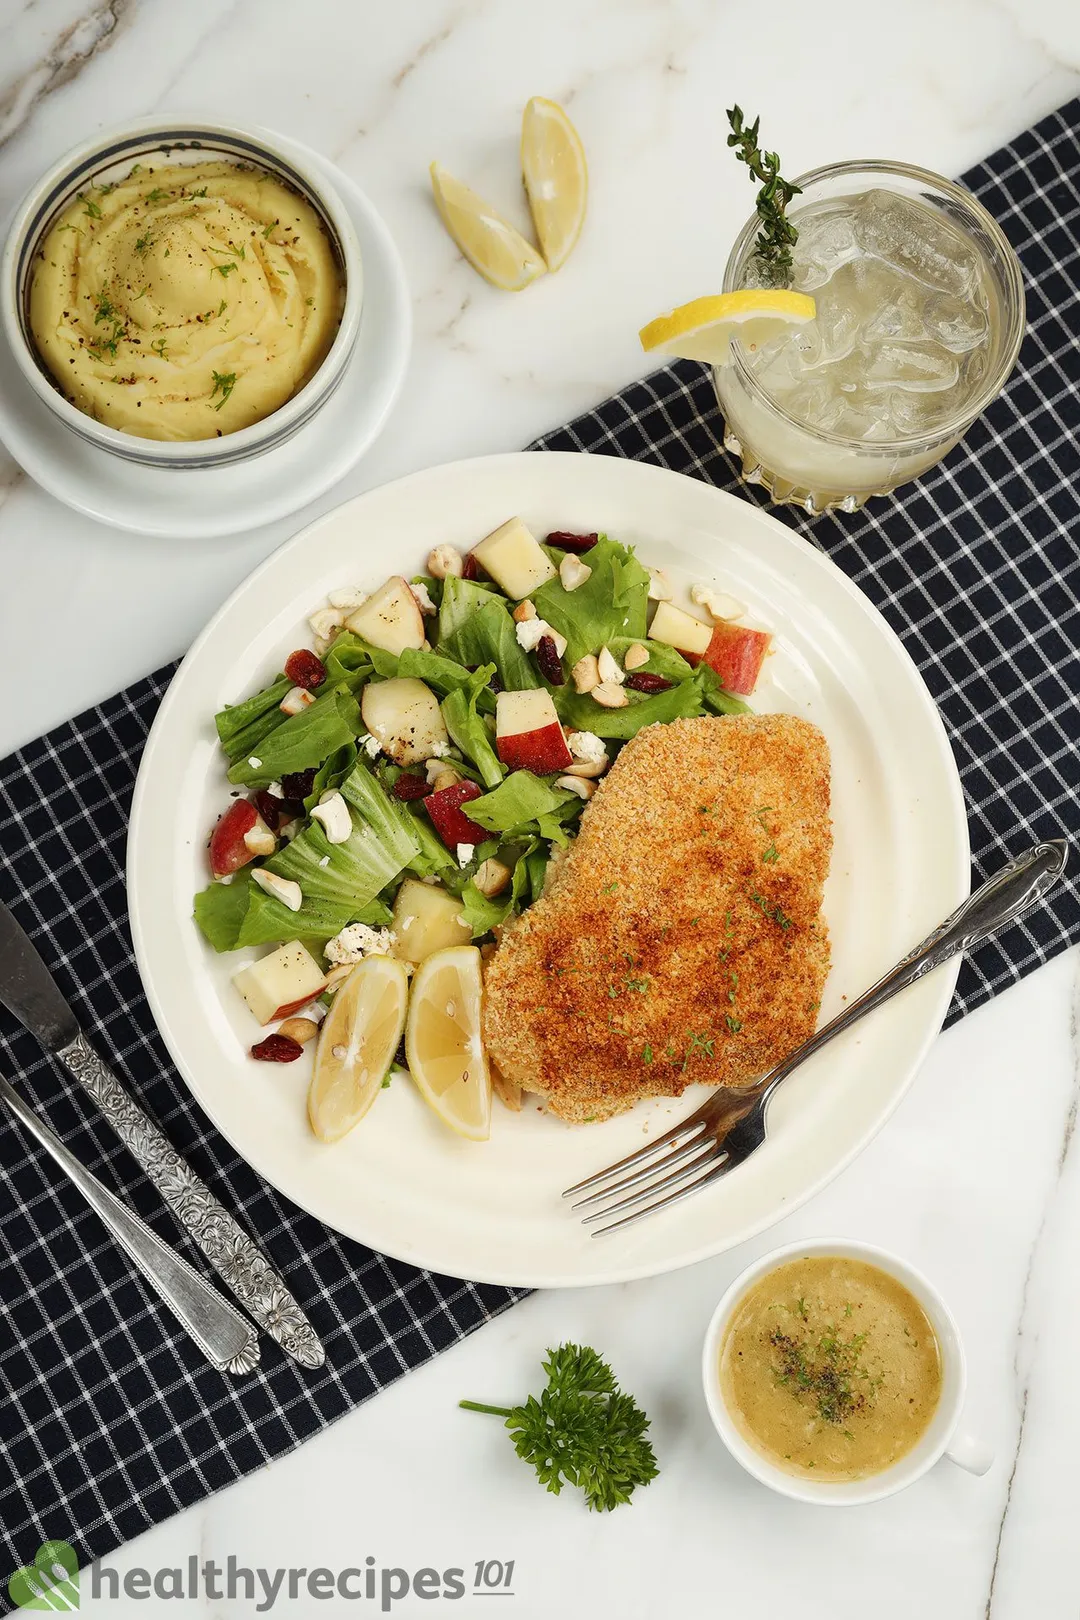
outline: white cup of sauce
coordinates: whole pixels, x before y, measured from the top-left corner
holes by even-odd
[[[733,1282],[717,1305],[705,1336],[702,1367],[705,1398],[714,1426],[733,1457],[754,1477],[772,1489],[795,1500],[830,1506],[860,1505],[876,1501],[909,1487],[944,1457],[974,1475],[985,1474],[993,1463],[993,1453],[980,1439],[962,1427],[967,1381],[966,1361],[957,1325],[942,1297],[925,1276],[901,1258],[875,1246],[846,1239],[818,1238],[772,1250],[743,1271]],[[786,1263],[813,1257],[847,1259],[873,1266],[898,1282],[914,1297],[934,1330],[940,1355],[941,1385],[937,1403],[929,1422],[911,1449],[881,1470],[856,1479],[831,1481],[789,1471],[749,1442],[731,1410],[721,1379],[721,1359],[730,1326],[740,1306],[758,1282]]]

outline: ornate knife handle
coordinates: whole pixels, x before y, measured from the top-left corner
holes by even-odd
[[[118,1137],[150,1179],[175,1217],[234,1295],[264,1331],[293,1359],[312,1370],[325,1363],[325,1350],[296,1300],[252,1239],[222,1205],[139,1106],[81,1033],[56,1054],[95,1102]]]

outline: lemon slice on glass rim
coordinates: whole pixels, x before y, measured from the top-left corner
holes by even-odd
[[[308,1098],[308,1117],[315,1136],[327,1143],[337,1142],[359,1122],[373,1103],[394,1060],[405,1023],[410,983],[401,962],[386,956],[371,956],[360,962],[337,991],[328,1013],[321,1026]]]
[[[467,261],[491,284],[503,290],[520,291],[547,270],[544,258],[495,208],[434,161],[429,167],[435,203],[447,231]]]
[[[813,297],[788,290],[751,289],[697,298],[658,317],[641,329],[639,336],[644,350],[718,366],[727,362],[732,341],[737,339],[742,348],[751,352],[787,331],[793,330],[814,318],[817,309]]]
[[[409,1070],[421,1094],[435,1113],[458,1134],[473,1140],[486,1140],[490,1134],[491,1078],[481,1039],[482,968],[480,952],[475,946],[453,946],[434,952],[415,970],[406,1033],[406,1051]]]
[[[585,217],[588,187],[588,171],[583,145],[573,124],[559,104],[542,97],[533,97],[525,107],[522,126],[521,161],[523,179],[540,246],[549,271],[555,272],[562,266],[578,240]]]

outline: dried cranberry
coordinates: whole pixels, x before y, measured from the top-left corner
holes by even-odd
[[[398,778],[393,787],[393,794],[398,800],[407,802],[422,799],[432,792],[432,786],[425,779],[413,773],[405,772]]]
[[[631,689],[651,694],[660,692],[671,688],[675,683],[661,676],[644,672],[634,671],[626,675],[625,685]]]
[[[294,1061],[302,1055],[302,1045],[290,1037],[275,1033],[268,1036],[251,1047],[251,1056],[256,1060],[275,1063],[288,1063]]]
[[[466,580],[475,580],[479,578],[479,565],[471,552],[466,554],[463,560],[462,578]]]
[[[284,801],[265,790],[258,790],[253,797],[256,810],[270,831],[277,832],[281,824]]]
[[[290,801],[301,802],[309,796],[313,790],[316,773],[315,769],[309,769],[299,772],[286,774],[281,779],[281,785],[285,799]]]
[[[581,554],[590,550],[598,543],[599,537],[597,533],[585,534],[578,534],[562,531],[555,531],[548,534],[546,543],[565,551]]]
[[[562,662],[555,643],[551,636],[545,635],[540,637],[536,647],[537,665],[542,675],[553,685],[562,685],[565,681]]]
[[[327,670],[321,659],[312,651],[305,649],[298,649],[291,654],[285,663],[284,672],[294,685],[311,692],[323,684],[327,678]]]

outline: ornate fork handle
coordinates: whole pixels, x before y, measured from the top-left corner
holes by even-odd
[[[56,1054],[92,1098],[121,1141],[157,1188],[170,1210],[238,1300],[260,1326],[288,1355],[307,1368],[316,1369],[325,1361],[325,1351],[306,1316],[252,1238],[227,1211],[135,1101],[82,1034]]]
[[[1063,839],[1041,843],[1010,862],[973,892],[958,909],[874,985],[821,1028],[751,1090],[741,1094],[753,1103],[762,1102],[802,1062],[867,1014],[956,955],[965,952],[1022,915],[1045,896],[1064,872],[1069,848]]]

